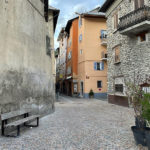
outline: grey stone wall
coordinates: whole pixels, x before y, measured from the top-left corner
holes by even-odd
[[[41,115],[45,115],[50,113],[53,111],[55,98],[54,84],[54,80],[52,72],[52,64],[51,57],[46,54],[46,36],[50,32],[45,21],[44,16],[44,6],[41,0],[0,0],[0,104],[1,112],[3,113],[19,109],[30,109],[34,113],[38,113]]]
[[[137,37],[134,35],[128,36],[122,35],[118,32],[120,31],[115,31],[113,28],[113,15],[118,9],[119,13],[119,17],[121,17],[134,10],[134,5],[133,0],[131,0],[131,4],[129,0],[124,0],[118,5],[117,5],[115,9],[108,14],[107,12],[107,14],[108,40],[108,49],[107,47],[108,53],[108,94],[114,95],[115,93],[114,87],[115,81],[115,77],[123,76],[125,80],[125,81],[129,81],[129,79],[133,80],[135,75],[139,72],[142,79],[144,81],[146,75],[150,75],[150,31],[148,34],[148,41],[140,43],[138,43]],[[118,45],[120,45],[121,49],[120,50],[121,63],[116,65],[114,64],[115,62],[115,54],[114,47]],[[147,0],[145,0],[145,4],[149,6],[150,6],[150,2]]]

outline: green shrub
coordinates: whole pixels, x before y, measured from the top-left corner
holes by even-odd
[[[142,110],[142,114],[143,118],[149,122],[150,122],[150,94],[144,94],[143,97],[142,101],[141,99]]]
[[[92,89],[91,89],[89,93],[89,97],[94,96],[94,93]]]

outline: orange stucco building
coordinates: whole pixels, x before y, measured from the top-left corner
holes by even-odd
[[[105,14],[103,13],[97,13],[95,12],[99,9],[94,9],[96,10],[86,13],[82,14],[79,16],[71,20],[69,20],[65,29],[68,34],[68,44],[66,60],[66,80],[67,94],[73,96],[79,95],[77,96],[88,98],[90,90],[93,90],[95,99],[96,98],[107,98],[107,46],[107,42],[106,37],[107,39],[106,28],[106,21]]]
[[[78,17],[71,20],[69,20],[67,24],[66,29],[65,29],[68,34],[68,43],[66,59],[66,83],[67,91],[67,95],[74,96],[78,94],[77,84],[78,76],[78,18]]]

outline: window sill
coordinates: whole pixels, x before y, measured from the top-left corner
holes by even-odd
[[[115,62],[114,65],[117,65],[121,63],[120,60],[119,62]]]
[[[126,97],[126,94],[125,96],[123,92],[115,92],[115,94],[113,95],[118,96]]]
[[[145,44],[149,42],[150,41],[141,41],[137,43],[139,44],[137,45]]]
[[[118,29],[114,29],[113,34],[117,33]]]

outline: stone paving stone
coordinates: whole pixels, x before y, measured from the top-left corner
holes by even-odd
[[[109,104],[107,102],[94,99],[94,100],[90,99],[84,100],[86,99],[79,99],[67,97],[60,97],[60,101],[56,103],[56,112],[39,120],[41,125],[37,128],[26,128],[21,131],[21,136],[18,138],[12,138],[0,137],[0,150],[139,150],[147,150],[147,148],[139,147],[141,146],[136,146],[134,140],[133,135],[130,128],[134,123],[134,113],[132,109],[127,108]]]

